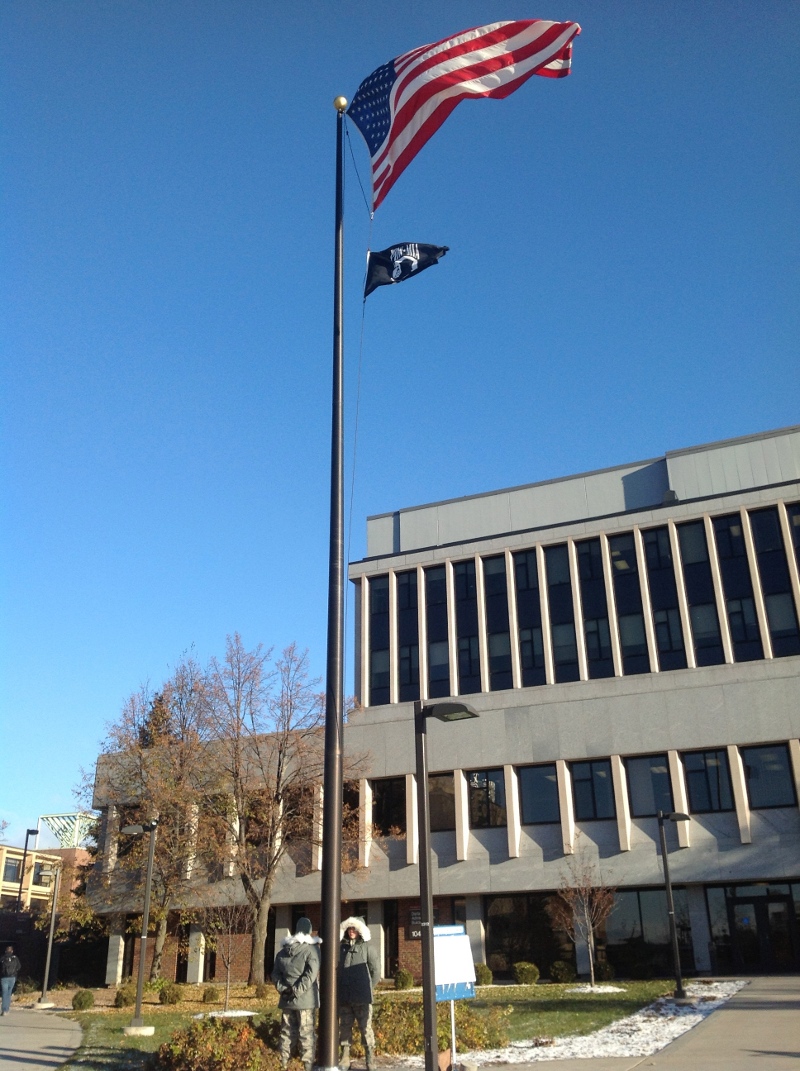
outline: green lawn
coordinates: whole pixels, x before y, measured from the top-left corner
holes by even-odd
[[[560,1037],[577,1034],[588,1034],[633,1013],[674,989],[674,983],[661,980],[611,983],[625,989],[620,993],[569,993],[570,985],[554,985],[491,987],[478,987],[475,1003],[476,1009],[499,1005],[511,1005],[513,1009],[509,1022],[509,1030],[512,1041],[526,1040],[535,1037]]]
[[[567,985],[507,986],[479,987],[473,1007],[479,1011],[498,1005],[512,1008],[509,1024],[511,1040],[586,1034],[631,1014],[672,990],[674,982],[656,981],[619,983],[624,993],[569,994]],[[193,1003],[178,1010],[152,1004],[144,1009],[145,1022],[156,1027],[154,1036],[142,1038],[126,1037],[122,1031],[130,1022],[133,1009],[78,1012],[68,1013],[83,1026],[84,1034],[82,1046],[65,1066],[93,1071],[144,1071],[148,1058],[174,1031],[188,1023],[199,1008]],[[395,1000],[420,1000],[419,993],[396,993],[385,990],[380,997]],[[440,1014],[447,1014],[444,1005]]]

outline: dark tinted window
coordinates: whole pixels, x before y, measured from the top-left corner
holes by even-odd
[[[543,764],[543,765],[520,767],[518,772],[521,807],[521,820],[523,824],[546,823],[560,822],[560,813],[556,769],[555,764]]]
[[[371,578],[368,585],[369,601],[370,697],[370,705],[386,704],[390,702],[389,615],[389,576]]]
[[[546,680],[539,587],[537,569],[537,557],[535,549],[514,554],[514,564],[522,685],[526,687],[544,684]]]
[[[429,775],[429,799],[431,828],[432,832],[441,831],[455,830],[455,813],[454,774],[450,772]]]
[[[690,810],[694,813],[705,813],[734,810],[734,806],[729,769],[727,752],[723,749],[695,752],[683,754]]]
[[[763,658],[763,652],[753,596],[753,592],[741,519],[738,514],[714,519],[713,523],[735,661],[745,661]]]
[[[606,819],[615,817],[615,809],[610,760],[596,760],[571,764],[571,768],[576,820],[583,821],[597,819]]]
[[[645,531],[643,535],[651,602],[659,661],[661,670],[683,669],[687,666],[677,595],[669,532],[667,527]]]
[[[397,574],[398,651],[399,697],[401,702],[420,698],[419,677],[418,593],[417,571],[415,570]]]
[[[637,559],[633,534],[629,534],[613,537],[609,540],[611,555],[614,595],[617,612],[624,675],[650,672],[650,667],[645,630]]]
[[[556,683],[579,680],[579,672],[568,549],[566,545],[545,548],[545,555],[552,648]]]
[[[373,827],[377,833],[385,835],[396,833],[404,833],[406,829],[406,810],[405,777],[374,780],[372,784],[373,798]]]
[[[634,817],[644,817],[656,815],[658,811],[671,812],[673,808],[672,792],[666,753],[650,756],[625,759],[631,812]]]
[[[600,539],[591,539],[577,544],[581,600],[586,648],[588,673],[590,678],[600,678],[614,675],[601,547]]]
[[[507,824],[504,776],[503,767],[492,769],[468,772],[469,806],[471,828],[482,828],[503,826]]]
[[[445,567],[441,566],[425,570],[426,596],[426,616],[428,659],[428,693],[431,698],[450,696],[449,651],[448,636],[446,578]]]
[[[800,653],[800,634],[777,508],[772,508],[751,512],[750,518],[755,550],[771,640],[773,655],[779,657]]]
[[[478,693],[481,689],[476,580],[474,560],[457,563],[454,567],[454,581],[455,585],[459,694]]]
[[[508,597],[505,556],[501,555],[483,560],[484,587],[489,665],[490,691],[512,688],[511,649],[508,610]]]
[[[798,568],[800,568],[800,502],[787,506],[787,513],[791,537]]]
[[[743,762],[750,806],[754,809],[776,807],[795,806],[796,800],[788,751],[786,744],[753,747],[742,747],[740,750]]]
[[[700,521],[681,525],[677,528],[681,552],[685,587],[689,611],[696,664],[702,666],[725,662],[704,524]]]

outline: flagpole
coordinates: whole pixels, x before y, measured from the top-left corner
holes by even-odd
[[[320,1001],[317,1066],[330,1071],[337,1068],[339,1056],[337,978],[341,910],[343,695],[344,633],[344,575],[343,394],[343,128],[347,100],[340,96],[334,100],[337,116],[336,157],[332,421],[329,575],[323,802],[321,903],[322,960],[319,979]]]

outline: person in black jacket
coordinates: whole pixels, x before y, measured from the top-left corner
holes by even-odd
[[[339,1068],[344,1071],[350,1068],[350,1046],[352,1039],[354,1024],[358,1024],[365,1050],[367,1071],[372,1071],[374,1064],[374,1053],[375,1041],[372,1026],[372,1007],[374,992],[381,975],[378,952],[370,943],[371,935],[369,929],[361,918],[351,917],[342,922],[339,966],[338,971],[340,1057]]]
[[[279,993],[279,1006],[281,1010],[281,1030],[279,1047],[281,1067],[286,1070],[294,1047],[299,1045],[304,1071],[312,1071],[316,1046],[314,1022],[314,1010],[319,1006],[318,981],[320,962],[318,947],[321,942],[321,938],[312,936],[312,922],[305,917],[297,921],[295,934],[284,938],[280,952],[276,957],[272,975],[272,979]]]
[[[2,993],[2,1010],[0,1014],[7,1015],[10,1009],[11,1001],[11,995],[15,985],[17,977],[21,969],[21,962],[14,953],[13,947],[9,944],[0,960],[0,989]]]

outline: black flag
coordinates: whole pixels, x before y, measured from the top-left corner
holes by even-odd
[[[364,297],[366,297],[379,286],[397,283],[414,276],[436,263],[448,251],[448,247],[414,243],[401,243],[382,251],[369,252]]]

